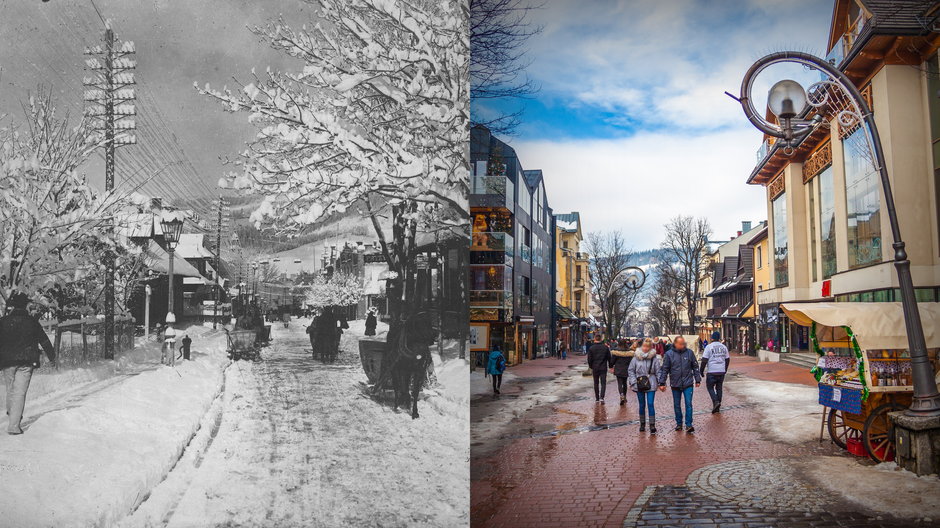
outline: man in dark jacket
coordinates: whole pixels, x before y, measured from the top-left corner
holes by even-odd
[[[700,387],[701,375],[694,353],[687,346],[684,338],[680,336],[674,340],[672,348],[665,352],[663,362],[658,374],[659,389],[664,392],[668,378],[673,395],[675,418],[677,423],[675,431],[682,431],[682,399],[685,398],[685,423],[687,433],[694,433],[694,428],[692,424],[693,416],[692,400],[693,394],[693,382],[695,387]]]
[[[602,335],[598,334],[594,337],[594,342],[588,350],[587,357],[587,363],[592,370],[594,391],[597,403],[605,404],[606,382],[608,370],[611,360],[611,355],[609,347],[603,343]]]
[[[0,319],[0,363],[7,391],[6,411],[9,418],[8,433],[14,435],[23,433],[21,425],[27,392],[34,369],[39,367],[40,355],[39,346],[44,350],[51,363],[55,363],[55,351],[48,337],[37,319],[29,314],[27,310],[29,300],[26,295],[16,292],[9,298],[8,305],[12,307],[12,311]]]

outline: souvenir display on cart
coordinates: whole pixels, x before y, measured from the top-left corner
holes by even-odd
[[[905,409],[910,406],[913,395],[912,367],[901,303],[848,303],[786,303],[780,306],[791,320],[810,329],[811,346],[820,359],[812,370],[819,384],[819,403],[825,407],[823,424],[835,444],[858,456],[868,456],[878,462],[894,460],[894,431],[888,413]],[[935,374],[938,370],[940,303],[918,303],[927,341],[929,359]]]

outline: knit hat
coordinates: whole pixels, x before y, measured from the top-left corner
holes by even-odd
[[[711,337],[712,341],[719,341],[721,337],[721,336],[720,332],[716,330],[712,332]]]
[[[29,298],[25,293],[17,292],[12,294],[7,303],[13,308],[26,308],[29,303]]]

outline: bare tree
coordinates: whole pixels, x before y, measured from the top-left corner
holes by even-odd
[[[626,274],[619,273],[631,264],[632,251],[628,249],[622,232],[618,231],[588,233],[585,240],[585,248],[592,257],[590,261],[590,278],[593,295],[605,319],[607,335],[612,336],[620,330],[627,314],[635,305],[639,297],[639,290],[633,290],[625,286],[624,281]]]
[[[649,308],[649,316],[654,328],[654,333],[658,335],[679,333],[681,304],[684,298],[677,283],[677,274],[667,270],[671,265],[667,263],[660,263],[656,268],[656,280],[652,286],[647,297]]]
[[[528,19],[531,10],[537,8],[524,0],[470,0],[470,47],[471,119],[473,125],[484,125],[495,134],[510,135],[520,122],[522,111],[496,112],[491,109],[480,109],[480,103],[485,100],[526,98],[537,92],[538,88],[523,72],[529,64],[525,57],[525,44],[528,39],[541,31],[541,27],[531,25]]]
[[[696,300],[700,294],[699,289],[700,282],[708,271],[707,258],[708,240],[712,230],[707,219],[681,215],[673,218],[665,225],[666,236],[662,244],[664,262],[659,271],[660,280],[666,279],[666,284],[675,289],[680,299],[679,308],[687,315],[689,324],[694,327],[696,316]]]

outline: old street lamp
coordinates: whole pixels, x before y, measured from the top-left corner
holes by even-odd
[[[769,54],[757,60],[746,72],[742,82],[739,96],[729,95],[740,103],[747,119],[758,129],[766,134],[783,140],[784,154],[789,154],[815,129],[826,124],[822,115],[828,113],[844,128],[859,127],[865,135],[874,167],[879,173],[884,200],[893,240],[894,261],[904,316],[913,376],[913,401],[906,414],[924,417],[940,417],[940,396],[927,350],[925,336],[911,275],[910,265],[902,236],[883,148],[870,106],[853,82],[840,70],[821,58],[804,52],[782,51]],[[795,64],[817,71],[823,78],[805,90],[796,81],[784,80],[775,84],[768,95],[768,106],[781,122],[774,123],[767,120],[755,108],[751,94],[755,78],[767,68],[777,64]],[[804,119],[811,110],[817,115],[811,120]]]
[[[175,341],[175,332],[171,326],[176,322],[174,302],[174,253],[180,239],[184,221],[184,215],[176,211],[164,211],[161,217],[161,226],[163,231],[164,241],[166,245],[169,258],[168,265],[168,310],[166,318],[167,327],[166,336],[167,343],[170,348],[170,362],[174,364],[175,354],[173,348],[173,344]]]
[[[807,97],[806,92],[800,84],[792,80],[782,80],[773,85],[768,94],[768,105],[772,113],[782,119],[791,119],[801,114],[805,111],[807,104]]]

